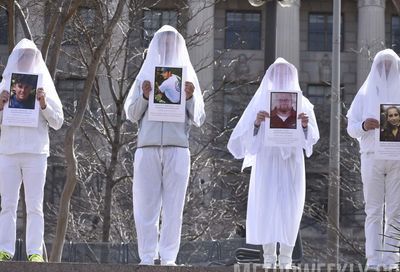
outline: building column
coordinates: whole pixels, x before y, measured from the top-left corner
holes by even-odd
[[[276,58],[281,57],[285,59],[289,62],[293,64],[298,70],[300,67],[300,5],[300,0],[296,0],[292,1],[288,1],[288,5],[285,5],[285,1],[277,2],[276,7]]]
[[[195,44],[189,50],[191,61],[196,71],[200,71],[197,74],[202,90],[211,90],[213,85],[214,71],[213,67],[214,51],[214,16],[215,0],[209,0],[202,1],[194,0],[188,0],[190,15],[191,18],[188,23],[187,31],[188,37],[192,44]]]
[[[357,88],[360,88],[370,71],[371,63],[370,57],[374,57],[377,52],[385,48],[385,0],[358,0],[358,48],[359,52],[357,58]]]

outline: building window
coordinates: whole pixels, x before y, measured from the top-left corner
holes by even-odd
[[[7,9],[2,8],[0,8],[0,44],[8,44],[8,14],[6,10]]]
[[[314,106],[314,111],[318,122],[321,123],[329,121],[330,111],[330,102],[329,100],[331,92],[331,86],[326,84],[311,84],[313,85],[308,85],[307,89],[306,96],[309,100]]]
[[[313,105],[325,105],[326,101],[327,94],[329,95],[331,91],[331,86],[327,85],[309,85],[307,91],[307,97]]]
[[[175,28],[177,28],[178,19],[178,15],[177,11],[171,10],[144,10],[143,31],[143,37],[144,47],[148,47],[149,44],[156,31],[164,25],[170,25]]]
[[[253,12],[231,11],[227,11],[226,14],[225,44],[225,49],[244,49],[257,50],[261,49],[261,12]]]
[[[333,21],[333,15],[326,13],[320,13],[316,14],[309,14],[308,33],[308,51],[332,51],[332,43]],[[343,23],[341,23],[341,51],[343,50],[344,45],[343,32],[344,34]],[[343,16],[341,16],[341,22],[343,21]]]
[[[398,16],[392,16],[391,27],[391,47],[395,52],[399,53],[400,51],[400,17]]]

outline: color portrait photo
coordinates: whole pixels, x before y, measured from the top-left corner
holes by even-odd
[[[32,109],[32,111],[35,107],[36,89],[37,89],[38,75],[26,74],[13,73],[11,78],[10,95],[9,104],[9,108]]]
[[[380,135],[379,140],[385,142],[400,142],[400,133],[399,129],[400,123],[400,104],[380,104]]]
[[[154,87],[155,85],[154,96],[154,103],[161,104],[181,104],[182,79],[182,73],[183,69],[174,67],[155,67],[155,82]]]
[[[297,93],[287,92],[271,92],[270,124],[270,128],[297,129]]]

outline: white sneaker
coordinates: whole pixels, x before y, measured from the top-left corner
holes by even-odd
[[[391,264],[389,265],[383,265],[382,267],[383,271],[399,271],[399,265],[397,264]]]
[[[367,265],[366,268],[367,271],[380,271],[381,266],[377,265],[369,264],[371,265]]]
[[[263,269],[274,269],[276,268],[276,264],[274,263],[267,262],[263,264]]]
[[[174,262],[176,261],[165,261],[161,260],[161,265],[164,266],[176,266],[178,265]]]
[[[290,269],[291,271],[292,267],[292,264],[290,263],[285,263],[287,264],[281,263],[279,265],[279,269],[284,270],[288,270]]]
[[[154,265],[154,260],[143,260],[138,264],[141,265],[145,266]]]

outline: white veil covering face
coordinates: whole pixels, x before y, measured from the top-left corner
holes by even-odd
[[[196,126],[200,126],[204,121],[204,103],[198,79],[195,71],[190,60],[185,41],[181,34],[174,28],[168,25],[164,25],[155,33],[153,38],[150,43],[145,60],[128,95],[125,105],[125,111],[128,112],[128,108],[135,96],[134,93],[135,90],[142,90],[137,85],[148,79],[152,84],[154,80],[155,66],[186,67],[186,73],[184,79],[186,81],[192,82],[195,88],[193,95],[194,103],[194,122]]]
[[[400,59],[394,51],[390,49],[386,49],[377,53],[374,58],[370,72],[364,83],[359,90],[356,96],[362,96],[364,100],[362,108],[362,120],[366,120],[368,118],[373,118],[380,121],[380,115],[379,108],[380,104],[400,104],[400,78],[399,65]],[[359,117],[357,113],[353,112],[352,106],[346,116],[350,119],[358,119]]]
[[[228,143],[228,148],[231,154],[237,159],[244,158],[243,168],[255,165],[255,156],[258,150],[254,148],[254,139],[253,135],[254,127],[254,122],[259,111],[269,111],[268,107],[271,91],[298,91],[301,95],[301,90],[299,85],[297,69],[283,58],[278,58],[267,70],[259,87],[241,117],[238,123],[232,133]],[[309,115],[309,123],[308,125],[312,127],[311,132],[305,140],[303,147],[306,151],[306,155],[309,156],[312,154],[312,145],[318,141],[319,137],[319,133],[315,118],[313,111],[313,105],[303,96],[301,110]],[[286,157],[287,151],[294,148],[280,147],[282,156]],[[264,133],[265,122],[262,122],[259,133]],[[262,139],[264,137],[257,137]]]
[[[42,76],[42,81],[38,83],[38,87],[42,87],[46,94],[46,98],[47,102],[51,104],[55,104],[55,108],[62,108],[62,105],[57,93],[54,83],[52,79],[45,63],[43,59],[40,50],[36,46],[34,42],[28,39],[22,39],[14,48],[10,55],[8,59],[7,64],[3,73],[3,78],[0,84],[0,90],[9,90],[10,86],[9,86],[11,78],[12,73],[41,74]]]

